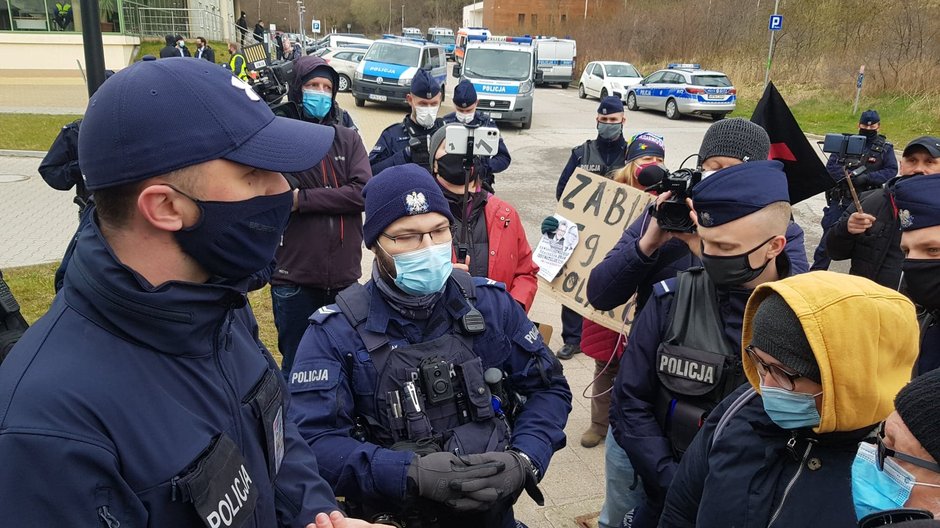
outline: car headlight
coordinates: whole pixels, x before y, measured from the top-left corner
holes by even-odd
[[[355,72],[354,77],[355,80],[362,80],[363,78],[363,73],[358,68]]]
[[[413,77],[401,77],[398,81],[397,85],[402,86],[410,86],[412,82]]]
[[[520,86],[519,91],[520,95],[529,95],[533,90],[533,82],[530,80],[528,80],[523,82]]]
[[[622,91],[623,89],[622,85],[619,83],[614,82],[613,84],[612,82],[612,87],[613,89],[618,91]]]

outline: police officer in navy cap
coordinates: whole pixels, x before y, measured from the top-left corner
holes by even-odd
[[[431,156],[428,151],[430,138],[437,129],[444,125],[444,121],[438,115],[443,97],[442,86],[425,70],[419,69],[412,80],[410,93],[405,96],[412,112],[404,117],[401,123],[393,124],[384,130],[369,155],[369,159],[374,175],[389,167],[411,163],[427,167]]]
[[[894,147],[884,136],[879,134],[880,126],[880,117],[877,111],[870,109],[860,114],[858,134],[867,137],[863,153],[860,158],[860,164],[866,167],[866,171],[852,179],[856,192],[860,194],[879,188],[898,174],[898,164],[894,151]],[[833,179],[841,183],[826,193],[827,205],[824,209],[821,223],[823,234],[815,251],[811,270],[827,270],[831,261],[826,249],[827,235],[830,228],[836,224],[853,202],[853,198],[846,182],[846,168],[839,162],[838,155],[832,154],[827,164],[827,170]],[[857,167],[847,167],[851,170]]]
[[[626,452],[644,486],[646,499],[636,510],[632,527],[639,528],[656,526],[664,498],[681,456],[710,410],[744,381],[741,365],[740,343],[744,310],[749,295],[757,285],[791,275],[790,264],[785,249],[791,212],[785,172],[778,161],[755,161],[721,169],[693,187],[690,203],[700,242],[698,249],[702,264],[654,286],[653,293],[634,322],[614,387],[610,418],[614,438]]]
[[[921,348],[915,374],[922,374],[940,367],[940,292],[940,174],[901,177],[893,186],[894,200],[898,213],[898,219],[902,231],[900,245],[905,257],[902,266],[904,281],[902,289],[919,308],[918,314],[921,330]]]
[[[496,122],[485,113],[476,111],[478,103],[477,94],[473,84],[467,79],[463,79],[457,85],[454,90],[453,102],[457,110],[442,117],[445,123],[459,123],[471,128],[484,127],[497,127]],[[506,170],[511,162],[511,156],[501,136],[497,154],[491,157],[480,157],[480,164],[481,172],[480,176],[483,188],[492,193],[495,179],[495,174]]]
[[[201,526],[292,527],[362,526],[366,523],[327,516],[338,507],[328,484],[317,472],[316,456],[287,418],[287,387],[270,354],[258,338],[258,326],[247,300],[248,291],[262,287],[273,268],[274,256],[291,211],[292,194],[281,172],[303,171],[319,162],[332,143],[333,129],[275,116],[251,87],[217,66],[201,60],[172,58],[135,63],[108,80],[89,100],[77,146],[86,185],[95,195],[94,215],[81,232],[61,289],[49,310],[18,342],[0,368],[0,455],[5,467],[0,476],[0,517],[7,526]]]
[[[319,455],[321,473],[357,516],[400,526],[517,528],[511,508],[523,489],[541,504],[536,482],[544,475],[554,452],[566,445],[564,429],[571,406],[571,393],[560,366],[521,307],[505,290],[502,283],[453,269],[449,205],[436,181],[424,167],[408,164],[387,169],[372,178],[364,188],[365,206],[364,243],[375,253],[370,282],[352,285],[337,296],[337,303],[316,311],[298,349],[289,384],[292,400],[288,415]]]
[[[597,110],[596,123],[598,134],[596,138],[572,149],[569,159],[560,176],[556,189],[556,200],[560,200],[565,187],[575,169],[579,168],[603,176],[625,166],[628,146],[623,134],[623,127],[626,120],[622,101],[617,97],[609,96],[602,99]],[[563,347],[556,352],[559,358],[566,360],[581,352],[580,344],[583,319],[574,311],[562,305],[562,333]],[[547,217],[542,225],[542,233],[552,233],[557,227],[557,221],[552,217]]]

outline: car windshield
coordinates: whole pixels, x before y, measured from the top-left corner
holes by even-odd
[[[605,66],[608,76],[613,77],[642,77],[639,73],[632,65],[624,64],[607,64]]]
[[[448,35],[434,35],[432,41],[442,45],[450,45],[455,44],[455,37]]]
[[[731,82],[725,75],[694,75],[692,78],[692,84],[696,86],[717,87],[728,87],[732,86]]]
[[[530,78],[532,59],[530,53],[508,49],[485,49],[478,48],[467,50],[464,62],[464,76],[486,79],[524,81]]]
[[[374,43],[363,59],[372,61],[414,67],[418,66],[420,54],[420,49],[415,47],[386,43]]]

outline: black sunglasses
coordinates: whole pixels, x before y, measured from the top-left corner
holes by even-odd
[[[903,453],[901,453],[885,446],[884,441],[885,435],[884,431],[885,423],[881,422],[878,429],[876,437],[877,455],[877,466],[880,471],[884,471],[884,462],[887,457],[890,457],[907,462],[916,466],[936,473],[940,473],[940,464],[928,461]]]
[[[795,387],[795,381],[803,376],[799,374],[786,371],[782,367],[765,363],[757,354],[752,345],[748,345],[744,350],[756,365],[757,370],[762,379],[768,372],[782,389],[789,391],[793,391]]]

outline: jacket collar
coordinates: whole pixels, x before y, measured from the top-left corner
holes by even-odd
[[[366,285],[371,295],[371,299],[368,317],[366,324],[366,329],[373,332],[382,333],[387,333],[389,321],[393,319],[405,321],[404,317],[399,315],[386,301],[374,283],[374,279],[370,279]],[[443,306],[453,320],[458,319],[470,311],[470,304],[463,296],[454,278],[450,277],[446,282],[444,293],[438,301],[435,310]]]
[[[231,323],[230,310],[246,306],[247,280],[236,286],[171,281],[155,287],[133,270],[120,262],[101,233],[95,218],[80,231],[73,255],[66,270],[62,292],[65,301],[72,309],[121,338],[166,354],[182,356],[200,356],[208,354],[214,349],[218,335],[224,323]]]

